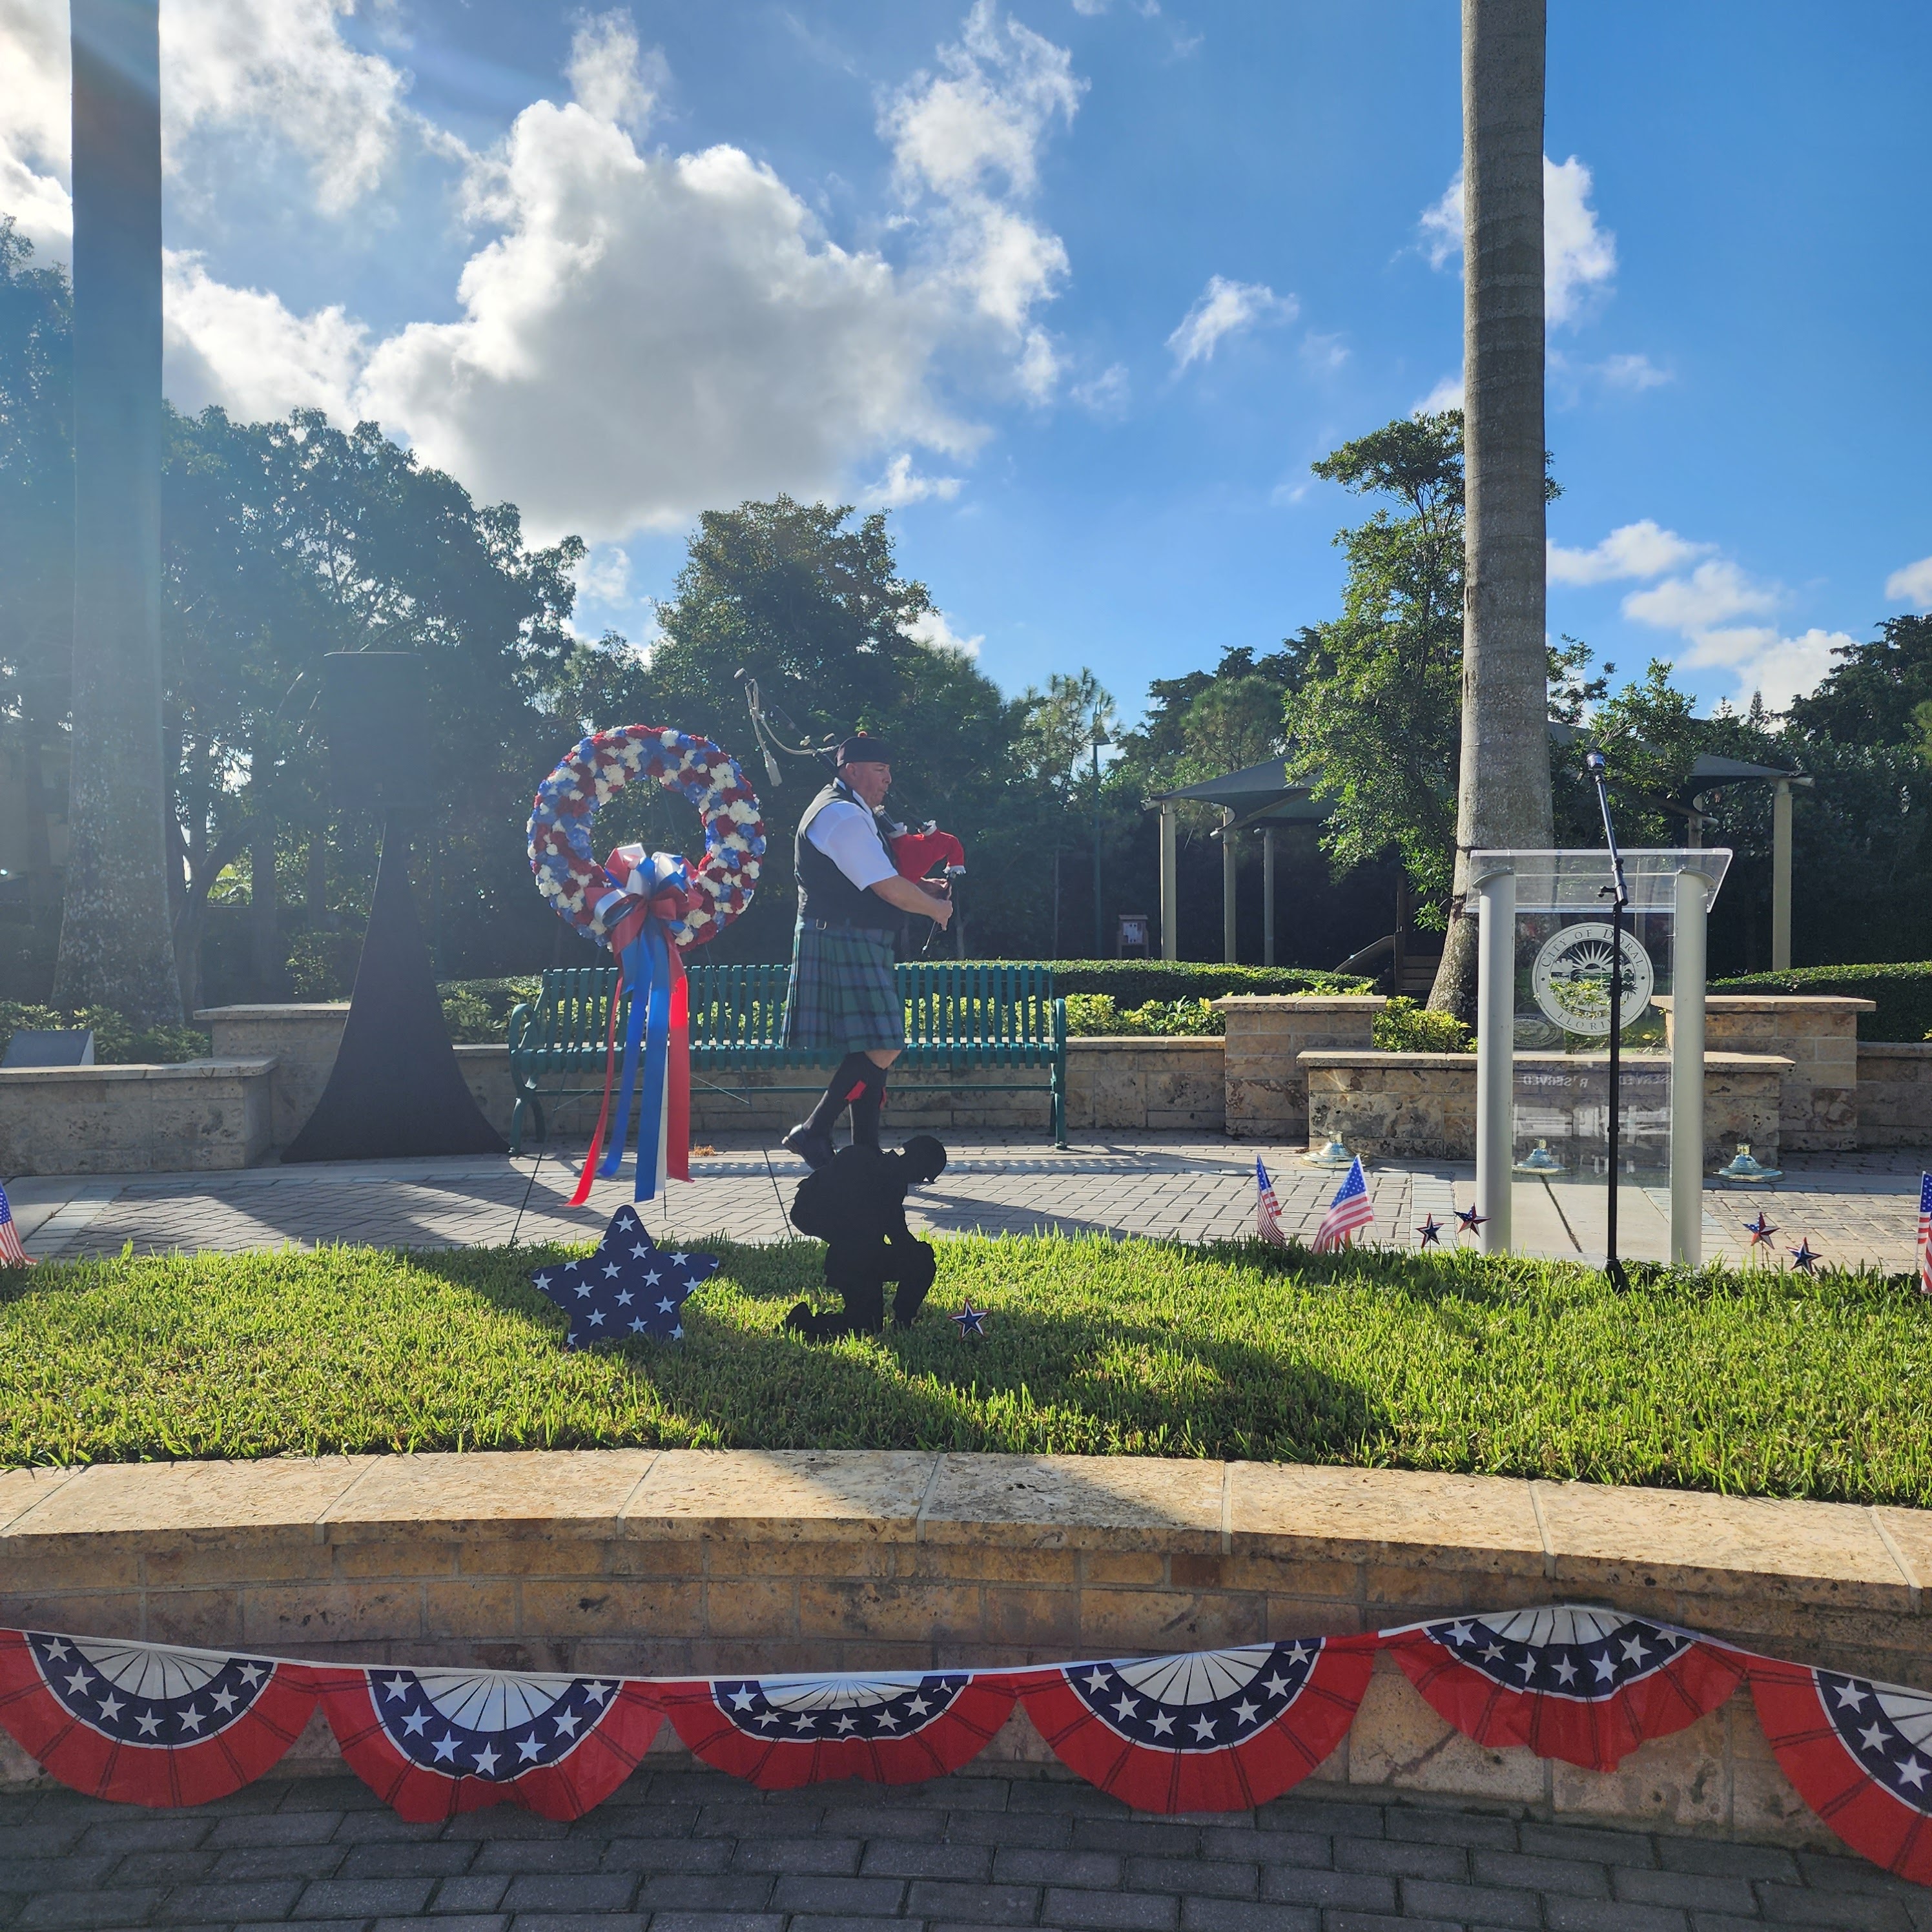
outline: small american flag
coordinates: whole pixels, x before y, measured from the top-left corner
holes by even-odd
[[[1281,1222],[1279,1203],[1262,1160],[1258,1156],[1255,1165],[1258,1193],[1256,1236],[1262,1240],[1278,1245],[1286,1245],[1287,1238]]]
[[[26,1253],[3,1189],[0,1187],[0,1267],[31,1265],[33,1258]]]
[[[1357,1156],[1324,1214],[1312,1244],[1314,1252],[1322,1252],[1352,1244],[1355,1232],[1372,1225],[1374,1218],[1360,1159]]]
[[[1932,1174],[1922,1174],[1917,1235],[1917,1259],[1921,1292],[1932,1296]]]

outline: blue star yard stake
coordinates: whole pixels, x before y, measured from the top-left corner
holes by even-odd
[[[1442,1226],[1436,1222],[1432,1213],[1426,1216],[1424,1223],[1419,1225],[1416,1230],[1420,1238],[1420,1245],[1424,1247],[1432,1245],[1439,1245]]]
[[[1490,1217],[1480,1215],[1476,1206],[1472,1204],[1468,1210],[1455,1210],[1455,1217],[1460,1225],[1460,1232],[1474,1234]]]
[[[1802,1238],[1800,1246],[1790,1250],[1793,1266],[1798,1270],[1810,1275],[1822,1256],[1809,1248],[1808,1237]]]
[[[958,1325],[958,1331],[962,1339],[968,1336],[984,1336],[983,1323],[989,1311],[974,1310],[969,1300],[964,1309],[950,1318]]]
[[[550,1265],[532,1276],[532,1286],[566,1312],[571,1322],[566,1346],[574,1349],[599,1342],[644,1336],[673,1340],[682,1340],[682,1306],[698,1283],[718,1269],[718,1258],[704,1252],[659,1250],[632,1207],[626,1206],[615,1214],[596,1250],[588,1258]]]

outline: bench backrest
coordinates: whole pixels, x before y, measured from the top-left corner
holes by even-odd
[[[1054,1056],[1061,1043],[1052,967],[1046,964],[922,961],[902,964],[895,969],[898,989],[906,1009],[908,1058],[915,1063],[962,1048],[994,1062],[1035,1064]],[[691,1040],[694,1053],[702,1059],[728,1060],[736,1052],[790,1058],[779,1044],[790,967],[777,964],[694,964],[688,971]],[[608,1034],[616,972],[614,967],[552,968],[544,972],[538,1000],[512,1018],[512,1044],[524,1054],[602,1048]]]

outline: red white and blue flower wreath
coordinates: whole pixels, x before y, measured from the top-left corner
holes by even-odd
[[[622,998],[613,1000],[604,1103],[574,1199],[586,1199],[593,1170],[613,1176],[622,1162],[628,1118],[642,1079],[635,1198],[649,1199],[669,1176],[688,1180],[689,1081],[688,1000],[681,952],[715,936],[751,904],[766,846],[760,805],[737,763],[712,741],[665,727],[626,726],[586,736],[538,788],[528,828],[528,852],[538,887],[562,918],[613,951],[630,1007],[615,1117],[610,1110],[616,1024]],[[590,826],[596,811],[632,779],[641,777],[680,793],[703,814],[706,850],[694,867],[681,855],[619,846],[600,864],[594,856]]]

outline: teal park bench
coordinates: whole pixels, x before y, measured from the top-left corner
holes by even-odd
[[[905,1046],[895,1068],[963,1072],[983,1069],[1038,1070],[1044,1076],[974,1085],[974,1090],[1040,1090],[1050,1097],[1054,1144],[1065,1147],[1066,1012],[1049,965],[920,961],[896,967],[897,986],[908,1016]],[[544,1102],[598,1095],[602,1090],[615,967],[548,970],[536,1002],[519,1004],[509,1016],[508,1042],[514,1099],[510,1141],[512,1154],[520,1153],[526,1120],[532,1115],[538,1138],[545,1137]],[[790,967],[775,964],[697,964],[688,971],[692,1082],[730,1090],[727,1076],[828,1066],[830,1057],[786,1048],[780,1038]],[[820,1078],[759,1084],[758,1092],[815,1094],[824,1090]],[[617,1020],[620,1041],[628,1019],[628,995]]]

